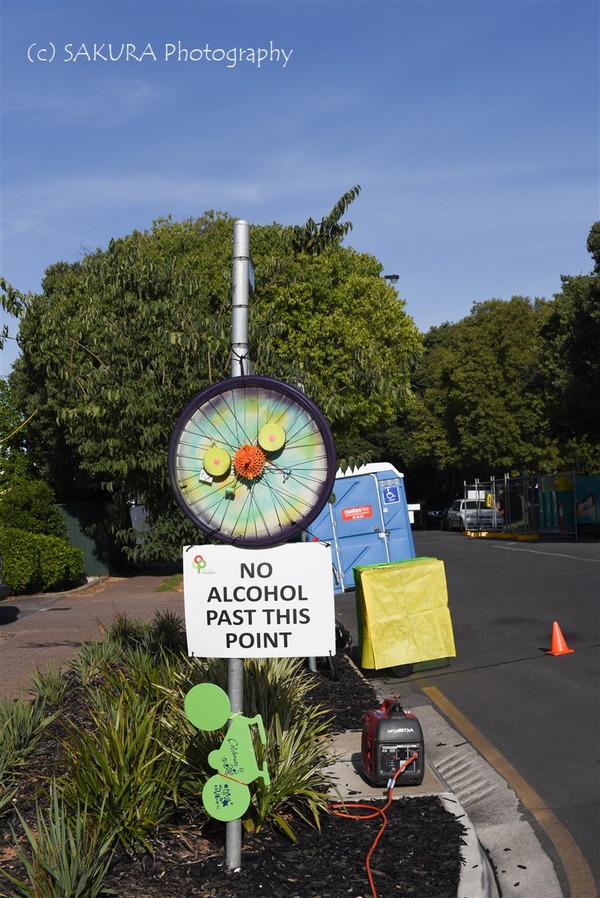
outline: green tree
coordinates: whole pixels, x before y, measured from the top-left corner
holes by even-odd
[[[408,458],[421,464],[425,461],[436,471],[445,475],[456,489],[463,480],[511,472],[515,474],[556,470],[559,454],[557,443],[551,438],[537,378],[540,327],[549,314],[549,303],[516,296],[509,301],[494,299],[475,304],[469,316],[454,324],[447,323],[430,331],[424,338],[425,352],[415,376],[415,399],[405,410],[402,420],[404,431],[410,434]]]
[[[587,241],[587,247],[588,251],[593,258],[595,265],[592,273],[595,275],[600,275],[600,221],[596,221],[592,226],[589,233]]]
[[[408,399],[411,371],[421,348],[419,335],[411,319],[405,314],[403,302],[381,276],[381,267],[375,258],[333,245],[318,255],[300,254],[289,261],[286,270],[287,283],[263,288],[253,308],[251,316],[253,343],[257,348],[257,371],[301,384],[308,394],[321,406],[332,426],[340,458],[347,460],[357,455],[361,442],[375,430],[393,421]],[[276,325],[267,341],[258,336],[267,329],[269,320]]]
[[[286,240],[296,253],[305,253],[319,255],[328,247],[339,244],[352,228],[352,222],[340,222],[341,217],[345,214],[349,206],[360,193],[360,185],[356,185],[341,197],[328,215],[324,216],[318,224],[310,217],[303,226],[293,226],[286,231]]]
[[[168,508],[164,534],[186,539],[194,532],[170,502],[166,473],[166,448],[174,419],[194,394],[225,368],[228,334],[220,313],[229,283],[231,220],[221,214],[207,213],[201,220],[175,224],[168,220],[157,222],[151,232],[136,232],[73,264],[60,263],[47,270],[42,293],[27,299],[20,321],[21,355],[10,378],[26,412],[34,405],[39,411],[27,443],[45,478],[55,485],[60,501],[101,496],[112,501],[108,512],[113,530],[129,528],[128,503],[132,500],[142,501],[158,518]]]
[[[542,329],[542,346],[543,356],[541,365],[545,381],[546,407],[553,431],[568,447],[566,462],[569,467],[586,467],[597,471],[600,460],[600,222],[596,222],[591,229],[587,245],[595,261],[595,268],[589,276],[562,276],[562,292],[555,296],[550,316]]]
[[[18,410],[16,398],[6,379],[0,377],[0,495],[14,479],[20,477],[25,477],[32,468],[25,449],[25,437],[27,422]]]
[[[231,302],[230,285],[233,219],[226,214],[211,212],[178,224],[168,219],[158,220],[149,232],[135,232],[69,266],[62,262],[48,269],[41,295],[26,297],[20,323],[21,354],[11,379],[24,413],[39,409],[31,425],[30,452],[63,499],[91,490],[112,496],[116,518],[125,526],[128,502],[135,499],[150,509],[149,530],[140,551],[148,557],[178,555],[182,542],[197,540],[197,531],[187,522],[170,496],[166,460],[168,441],[178,415],[190,399],[205,386],[229,375]],[[411,363],[420,350],[420,336],[394,292],[381,277],[381,267],[375,259],[339,245],[348,227],[338,222],[353,197],[351,190],[322,222],[316,244],[302,240],[277,224],[251,228],[251,248],[256,270],[256,288],[250,312],[251,352],[257,372],[298,383],[321,405],[328,416],[342,456],[351,456],[363,435],[395,418],[408,393]]]
[[[16,318],[20,315],[23,308],[26,297],[11,285],[2,277],[0,277],[0,308]],[[0,332],[0,349],[2,349],[5,341],[9,336],[8,329],[8,325],[4,324]]]

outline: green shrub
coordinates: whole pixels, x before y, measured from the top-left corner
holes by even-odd
[[[67,540],[67,530],[64,516],[58,507],[53,489],[42,480],[19,478],[13,480],[0,498],[0,525],[2,525],[32,533],[49,535]]]
[[[301,717],[294,720],[284,729],[277,714],[266,724],[266,746],[256,745],[258,767],[266,760],[271,782],[268,786],[260,779],[255,780],[251,805],[244,818],[243,825],[248,831],[259,831],[270,821],[274,821],[293,841],[295,837],[290,815],[294,814],[319,828],[319,815],[329,804],[328,790],[333,784],[323,768],[333,760],[325,718],[327,712],[314,708],[310,714],[304,713]]]
[[[191,658],[174,650],[180,639],[181,622],[174,615],[158,616],[149,624],[119,616],[106,631],[104,642],[85,645],[71,667],[85,687],[81,692],[86,706],[76,718],[65,715],[61,748],[61,793],[69,809],[76,813],[84,806],[102,841],[114,839],[127,850],[152,850],[154,834],[172,819],[175,811],[185,805],[195,814],[205,814],[201,801],[202,786],[214,772],[208,761],[209,753],[220,745],[226,731],[199,731],[185,715],[185,695],[196,683],[211,682],[227,690],[228,660]],[[294,821],[300,818],[318,827],[320,814],[328,805],[327,789],[332,785],[324,770],[330,760],[330,741],[325,723],[327,712],[309,703],[308,693],[314,683],[299,659],[248,659],[244,665],[244,715],[251,717],[260,712],[265,726],[266,744],[262,745],[253,726],[252,733],[258,767],[266,761],[272,782],[267,787],[260,778],[251,784],[251,804],[243,819],[244,828],[255,832],[271,822],[294,838]],[[4,717],[10,720],[3,746],[8,762],[0,770],[0,789],[7,790],[0,803],[0,814],[11,811],[14,784],[29,747],[35,745],[37,727],[32,727],[21,703],[14,711],[6,703]],[[45,677],[40,674],[36,686],[39,698],[49,701],[61,691],[57,673],[49,670]]]
[[[183,618],[179,615],[168,610],[163,612],[156,611],[151,626],[151,650],[176,655],[180,654],[185,655],[187,650],[186,630]]]
[[[74,809],[79,805],[86,805],[91,815],[101,821],[101,834],[107,838],[113,834],[126,849],[153,851],[149,839],[156,829],[172,813],[178,790],[180,760],[164,746],[162,737],[167,735],[161,724],[162,706],[147,696],[140,695],[122,676],[117,694],[108,689],[95,691],[91,713],[94,728],[88,731],[70,723],[64,746],[70,769],[63,782],[65,800]]]
[[[3,561],[3,580],[9,587],[12,594],[20,594],[29,591],[35,591],[39,583],[37,553],[35,549],[35,537],[31,534],[24,531],[0,525],[0,551]]]
[[[104,637],[106,641],[114,642],[124,649],[140,648],[146,650],[152,657],[159,656],[165,653],[176,655],[185,655],[186,647],[186,634],[183,618],[178,614],[168,611],[162,612],[156,611],[154,617],[151,622],[128,618],[126,614],[117,614],[110,625],[105,631]]]
[[[81,685],[85,687],[90,685],[112,665],[116,665],[121,659],[122,655],[121,649],[115,642],[105,641],[101,642],[92,642],[84,644],[76,657],[70,664],[70,668],[77,677]]]
[[[14,595],[63,589],[73,587],[83,582],[85,570],[83,550],[70,546],[65,540],[56,537],[33,533],[0,525],[0,552],[3,558],[3,579]]]
[[[36,702],[46,705],[57,705],[64,696],[68,689],[68,684],[59,667],[50,660],[46,665],[45,671],[41,671],[39,668],[34,670],[31,675],[32,685],[32,692],[34,693]]]
[[[21,697],[14,701],[7,697],[1,697],[0,702],[0,755],[12,756],[19,760],[26,758],[35,748],[44,730],[56,718],[58,711],[47,715],[43,701],[30,703]]]
[[[6,812],[9,803],[14,795],[14,790],[19,777],[20,769],[23,763],[23,758],[13,749],[6,750],[2,747],[0,750],[0,816]]]
[[[34,827],[30,827],[20,814],[19,816],[29,847],[29,852],[25,852],[13,830],[16,854],[25,868],[27,880],[19,880],[4,870],[0,871],[11,883],[15,890],[11,894],[26,898],[95,898],[101,895],[116,894],[113,890],[105,889],[103,884],[113,853],[111,836],[104,838],[99,834],[103,829],[95,819],[91,818],[85,805],[77,805],[71,816],[65,803],[58,795],[56,784],[52,785],[50,807],[45,812],[37,805],[36,810],[36,822]]]
[[[150,623],[142,620],[129,618],[126,614],[117,613],[111,623],[104,632],[104,641],[108,643],[114,643],[122,649],[124,649],[147,645],[149,638]]]
[[[56,537],[37,535],[39,554],[39,567],[42,584],[42,591],[62,589],[81,584],[84,579],[85,572],[83,551]]]
[[[255,746],[259,768],[266,761],[271,781],[268,786],[260,779],[255,780],[252,790],[252,803],[243,820],[244,827],[248,830],[260,831],[269,821],[275,821],[293,840],[294,836],[290,813],[318,826],[320,812],[328,805],[327,792],[332,783],[322,769],[332,760],[326,722],[330,712],[315,706],[307,707],[306,697],[313,684],[302,659],[292,658],[267,659],[256,658],[245,660],[244,681],[244,709],[247,716],[262,715],[267,740],[264,747],[255,739]]]
[[[4,817],[10,815],[14,809],[14,801],[18,793],[18,788],[15,782],[10,780],[3,781],[2,774],[2,765],[0,761],[0,821]]]
[[[271,659],[251,658],[244,661],[244,709],[248,716],[261,715],[266,724],[277,714],[284,728],[303,714],[305,698],[313,685],[313,681],[307,670],[303,658],[277,658]]]

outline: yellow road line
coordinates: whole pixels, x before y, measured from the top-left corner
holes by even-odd
[[[572,836],[547,806],[542,798],[525,780],[496,747],[483,736],[480,732],[443,694],[437,687],[420,686],[435,704],[460,731],[470,743],[507,782],[523,804],[535,818],[555,847],[568,880],[570,891],[570,898],[598,898],[595,882],[590,869],[582,853]]]

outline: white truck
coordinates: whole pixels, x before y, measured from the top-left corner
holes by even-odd
[[[447,511],[447,521],[449,530],[457,529],[463,531],[467,530],[480,531],[502,529],[502,516],[496,508],[487,506],[485,498],[467,498],[455,500]]]

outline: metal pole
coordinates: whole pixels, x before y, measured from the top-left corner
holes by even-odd
[[[248,355],[248,317],[250,268],[249,233],[249,225],[247,221],[238,220],[234,222],[233,239],[232,290],[231,368],[231,376],[234,377],[252,373],[252,367]],[[232,714],[243,713],[243,677],[244,673],[243,660],[231,658],[228,661],[228,693]],[[238,870],[241,866],[242,820],[237,819],[226,823],[226,865],[229,870]]]
[[[232,289],[231,369],[231,377],[240,376],[252,373],[252,366],[249,356],[248,334],[249,302],[251,267],[249,243],[249,225],[247,221],[238,220],[234,222],[233,241]]]

